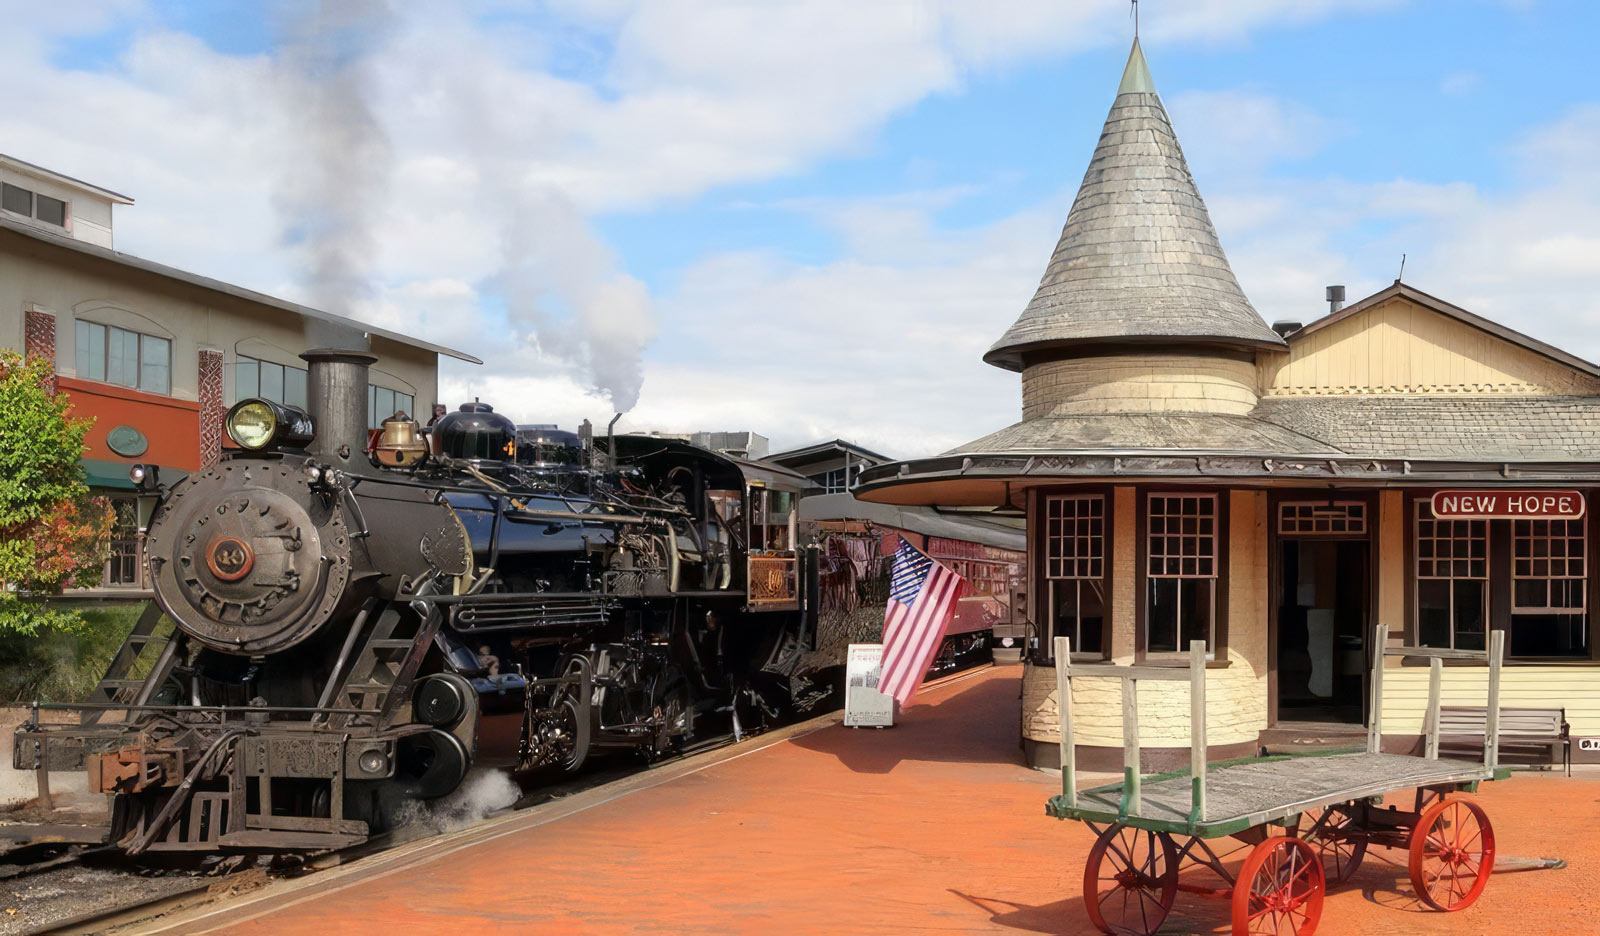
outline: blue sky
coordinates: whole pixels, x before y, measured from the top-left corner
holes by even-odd
[[[40,98],[0,121],[0,149],[136,196],[118,218],[119,248],[420,333],[486,358],[485,368],[445,367],[442,394],[499,396],[518,419],[570,422],[637,399],[625,425],[663,429],[752,428],[788,445],[839,435],[903,456],[942,450],[1017,419],[1017,379],[978,360],[1031,295],[1097,137],[1132,38],[1123,2],[712,3],[555,0],[545,3],[161,3],[114,0],[19,13],[30,51],[10,67]],[[1580,2],[1345,0],[1144,0],[1142,44],[1243,288],[1267,320],[1319,315],[1322,284],[1346,282],[1354,299],[1393,280],[1403,251],[1412,284],[1589,357],[1600,357],[1600,221],[1600,75],[1589,61],[1600,5]],[[334,205],[329,244],[285,237],[306,229],[308,205]],[[327,280],[328,250],[343,278]]]

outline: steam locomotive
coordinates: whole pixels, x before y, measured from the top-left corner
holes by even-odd
[[[487,405],[472,403],[440,419],[426,440],[413,420],[396,415],[369,446],[366,389],[371,355],[350,350],[307,351],[309,412],[262,399],[240,401],[224,423],[235,446],[214,465],[167,487],[137,466],[131,475],[151,498],[145,554],[157,604],[175,626],[146,674],[103,681],[103,702],[78,706],[79,724],[26,723],[15,733],[14,768],[39,771],[86,770],[91,791],[115,794],[107,838],[127,851],[327,848],[357,843],[390,822],[399,803],[449,795],[475,764],[549,775],[568,774],[602,751],[662,758],[706,737],[760,731],[832,696],[832,678],[802,665],[816,641],[818,554],[798,544],[797,505],[809,482],[784,470],[657,438],[519,430]],[[143,620],[134,637],[159,642]]]

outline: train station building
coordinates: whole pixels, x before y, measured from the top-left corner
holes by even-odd
[[[1231,270],[1136,41],[1087,172],[1033,300],[983,359],[1021,375],[1021,420],[945,454],[869,468],[860,475],[857,498],[891,504],[983,507],[1026,516],[1029,643],[1022,697],[1022,734],[1031,764],[1054,767],[1059,755],[1052,637],[1070,637],[1073,669],[1134,662],[1184,667],[1190,640],[1206,641],[1210,755],[1216,758],[1256,753],[1263,744],[1364,735],[1376,625],[1386,643],[1483,651],[1494,629],[1508,636],[1502,706],[1564,710],[1575,760],[1600,759],[1584,739],[1600,739],[1600,662],[1592,632],[1595,518],[1586,501],[1600,491],[1600,367],[1400,281],[1314,321],[1270,326],[1254,309]],[[1122,755],[1120,695],[1113,680],[1073,682],[1078,764],[1089,769],[1119,767]],[[1141,689],[1146,770],[1188,762],[1189,708],[1184,684],[1161,682]],[[1428,685],[1427,662],[1393,657],[1381,682],[1385,745],[1408,751],[1420,743]],[[1483,705],[1483,667],[1446,667],[1444,705]]]

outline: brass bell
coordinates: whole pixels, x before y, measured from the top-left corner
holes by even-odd
[[[421,438],[419,423],[401,413],[382,420],[380,436],[374,450],[374,457],[383,466],[403,468],[415,466],[428,456],[428,443]]]

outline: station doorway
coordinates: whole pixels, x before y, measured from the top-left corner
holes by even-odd
[[[1281,521],[1278,541],[1279,597],[1276,618],[1276,681],[1277,723],[1364,724],[1368,672],[1367,637],[1371,603],[1371,545],[1363,524],[1346,523],[1342,530],[1285,528]],[[1329,507],[1318,512],[1333,513]]]

